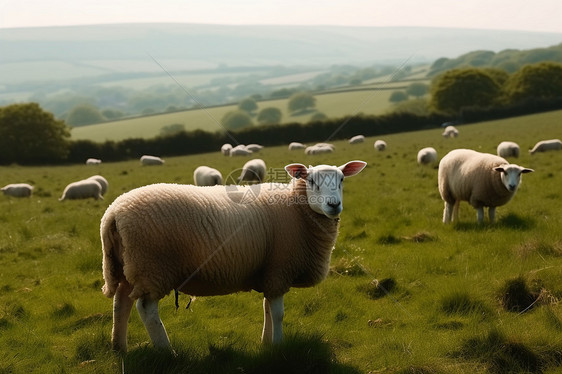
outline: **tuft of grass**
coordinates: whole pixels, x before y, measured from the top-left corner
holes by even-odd
[[[558,241],[553,243],[549,243],[543,240],[534,238],[516,246],[514,249],[515,254],[519,257],[526,258],[534,254],[537,254],[541,256],[550,256],[557,257],[562,256],[562,241]]]
[[[396,281],[392,278],[385,278],[381,280],[375,279],[368,284],[359,286],[358,289],[359,292],[364,293],[371,299],[378,299],[383,297],[389,294],[395,290],[397,285]]]
[[[457,314],[461,315],[480,314],[480,315],[489,313],[489,308],[481,301],[476,299],[467,292],[465,291],[456,291],[443,297],[440,301],[440,310],[449,315]]]
[[[56,319],[63,319],[68,318],[76,314],[76,309],[73,305],[68,303],[65,303],[61,305],[57,305],[56,307],[51,314],[52,317]]]
[[[436,237],[431,234],[427,232],[419,232],[411,236],[403,236],[402,239],[413,242],[418,243],[431,242],[437,240]]]
[[[391,245],[400,243],[401,239],[391,234],[386,234],[388,235],[384,235],[380,236],[377,240],[377,243],[383,245]]]
[[[526,281],[523,277],[519,276],[519,277],[505,281],[499,292],[500,303],[507,311],[516,312],[521,312],[530,308],[533,304],[539,295],[530,291]]]
[[[346,257],[344,257],[337,260],[330,268],[330,273],[345,276],[361,276],[365,274],[365,271],[361,264],[362,259],[359,257],[354,257],[350,259]]]

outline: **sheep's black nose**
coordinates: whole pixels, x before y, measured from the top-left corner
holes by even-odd
[[[515,191],[517,187],[517,185],[511,184],[509,186],[509,190],[511,191]]]
[[[329,202],[326,204],[332,208],[336,208],[341,204],[338,202]]]

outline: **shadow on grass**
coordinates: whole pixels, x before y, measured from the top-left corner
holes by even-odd
[[[158,351],[150,347],[143,347],[133,350],[125,356],[123,364],[125,373],[245,373],[342,373],[356,374],[361,371],[351,366],[338,363],[330,345],[322,340],[321,336],[288,336],[281,345],[260,347],[256,350],[247,350],[225,346],[210,345],[207,353],[192,353],[181,349],[177,351],[177,355],[167,352]]]
[[[498,220],[495,224],[491,224],[486,221],[482,224],[478,224],[476,221],[472,222],[460,222],[454,223],[454,229],[458,231],[483,231],[487,230],[491,228],[503,228],[522,231],[527,231],[532,229],[537,225],[534,219],[530,217],[521,217],[513,213],[509,213],[509,214],[505,216]]]

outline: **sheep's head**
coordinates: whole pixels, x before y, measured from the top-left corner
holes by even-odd
[[[521,175],[524,173],[529,173],[534,171],[533,169],[525,168],[515,164],[505,164],[492,169],[501,173],[501,181],[508,191],[512,192],[516,192],[521,181]]]
[[[291,164],[286,166],[285,169],[293,178],[300,178],[306,180],[306,191],[308,203],[312,210],[329,218],[337,218],[343,209],[342,198],[343,179],[357,174],[366,166],[366,162],[362,161],[351,161],[338,167],[334,166],[324,165],[313,166],[307,167],[301,164]]]

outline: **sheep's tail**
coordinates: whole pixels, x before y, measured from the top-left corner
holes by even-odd
[[[113,297],[120,282],[124,278],[123,271],[123,265],[121,251],[121,239],[116,227],[115,218],[108,219],[104,216],[100,229],[101,235],[103,258],[103,275],[105,283],[102,288],[103,294],[107,297]]]

